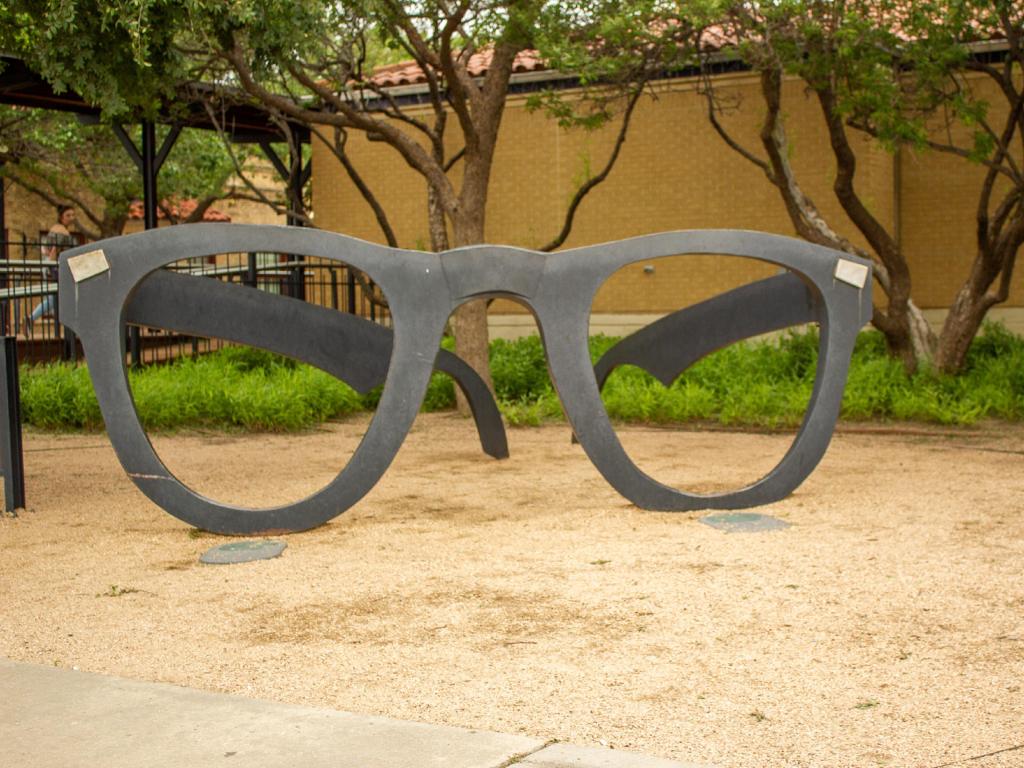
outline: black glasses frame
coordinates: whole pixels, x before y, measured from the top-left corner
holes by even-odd
[[[147,231],[65,251],[59,259],[60,320],[80,337],[108,433],[123,468],[144,494],[173,515],[194,526],[217,533],[248,534],[304,530],[323,523],[351,507],[373,487],[393,460],[415,419],[435,366],[445,324],[456,307],[469,300],[496,297],[515,299],[533,311],[544,343],[551,377],[573,431],[592,462],[613,487],[638,506],[655,510],[734,509],[769,503],[785,497],[806,478],[823,456],[835,426],[856,334],[871,316],[871,266],[863,259],[792,238],[739,230],[705,230],[670,232],[552,253],[485,244],[436,253],[395,249],[320,230],[274,226],[199,224]],[[386,377],[378,409],[351,460],[327,486],[296,503],[267,509],[246,509],[204,498],[180,482],[160,461],[140,423],[130,393],[124,356],[126,322],[145,322],[232,338],[240,335],[255,346],[280,351],[365,383]],[[791,448],[772,471],[747,487],[723,494],[691,494],[663,485],[642,472],[624,451],[600,400],[600,385],[614,366],[629,363],[643,366],[667,383],[696,359],[730,342],[809,320],[820,324],[818,370],[808,409]],[[763,280],[678,312],[623,340],[594,369],[588,352],[589,319],[595,294],[611,275],[627,264],[664,257],[701,254],[749,257],[783,267],[790,273]],[[343,263],[368,274],[388,298],[394,330],[338,324],[338,312],[159,269],[182,259],[248,251],[298,253]],[[498,456],[502,442],[484,427],[480,439]]]

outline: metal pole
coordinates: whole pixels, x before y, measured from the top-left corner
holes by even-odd
[[[141,153],[121,125],[113,124],[112,130],[123,146],[126,152],[136,165],[142,177],[144,198],[143,203],[145,230],[154,229],[157,225],[157,176],[164,161],[173,147],[182,130],[180,125],[172,125],[158,151],[156,147],[155,124],[150,121],[142,121],[142,149]],[[132,326],[129,330],[129,351],[132,368],[141,365],[141,336],[139,327]]]
[[[247,269],[245,283],[252,288],[258,288],[257,254],[254,251],[247,254]]]
[[[302,142],[295,133],[291,131],[288,144],[289,148],[290,171],[288,179],[288,210],[286,220],[288,226],[305,226],[301,214],[303,206],[302,200],[304,180],[302,157]],[[305,268],[301,264],[293,268],[296,292],[293,294],[295,298],[306,301],[305,280]],[[305,254],[294,254],[293,258],[300,262],[305,260]]]
[[[61,361],[67,361],[66,350],[64,346],[64,340],[61,331],[61,323],[54,321],[54,339],[57,343],[58,352]],[[57,295],[54,296],[54,303],[52,311],[55,318],[59,318],[59,299]]]
[[[144,197],[144,222],[146,230],[157,228],[157,190],[156,167],[156,148],[155,125],[150,121],[143,121],[142,126],[142,170]]]
[[[8,241],[6,223],[5,198],[5,188],[3,177],[0,175],[0,259],[8,260]],[[9,315],[11,303],[5,300],[0,309],[0,335],[7,335],[9,328]],[[0,279],[0,288],[8,288],[9,272],[5,269]],[[4,164],[0,162],[0,169]]]
[[[0,366],[3,370],[0,374],[0,433],[0,460],[4,477],[4,509],[10,512],[25,507],[25,495],[19,383],[16,338],[5,335],[2,341],[3,349],[0,355]]]
[[[141,171],[143,187],[144,226],[146,230],[157,228],[157,169],[155,124],[150,121],[142,121]],[[130,359],[132,367],[140,367],[142,359],[141,328],[132,325],[129,329],[129,345]]]
[[[77,341],[74,331],[58,322],[56,322],[54,327],[60,353],[60,357],[62,361],[71,362],[77,362]],[[55,317],[60,318],[60,312],[59,295],[54,293],[54,300],[53,309]]]
[[[8,258],[7,251],[7,233],[6,222],[5,199],[5,192],[6,188],[2,176],[0,176],[0,240],[2,240],[2,248],[0,248],[0,258],[5,260]],[[0,160],[0,171],[5,164]]]
[[[25,299],[16,299],[12,302],[14,310],[13,316],[14,332],[12,335],[16,336],[21,332],[22,326],[22,315],[25,309],[31,307]],[[21,261],[27,260],[27,253],[28,247],[26,239],[26,235],[23,231],[21,234]],[[17,288],[19,285],[24,283],[24,277],[19,272],[19,277],[14,278],[12,287]]]

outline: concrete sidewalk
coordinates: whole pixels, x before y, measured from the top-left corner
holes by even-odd
[[[519,736],[430,725],[249,699],[166,685],[0,660],[0,763],[11,768],[199,768],[236,765],[265,768],[498,768],[694,768],[681,763],[613,750],[584,748]]]

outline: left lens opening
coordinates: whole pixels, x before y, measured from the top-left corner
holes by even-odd
[[[162,462],[181,482],[200,495],[223,504],[258,509],[295,503],[325,487],[345,468],[368,429],[386,379],[391,351],[390,315],[387,298],[370,275],[339,262],[302,254],[223,253],[180,260],[142,280],[129,302],[126,356],[131,363],[133,335],[144,365],[127,371],[129,388],[145,432]]]

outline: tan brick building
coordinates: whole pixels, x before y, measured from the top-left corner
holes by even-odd
[[[692,78],[663,81],[640,103],[616,169],[582,204],[566,248],[667,230],[726,227],[795,234],[778,194],[758,169],[727,147],[708,124],[704,102]],[[983,171],[956,157],[902,150],[893,155],[868,139],[859,139],[857,188],[874,214],[899,237],[912,267],[915,299],[937,323],[966,275],[974,255],[974,217]],[[558,233],[569,199],[589,169],[600,169],[608,156],[617,125],[593,134],[560,129],[554,120],[525,109],[525,96],[510,96],[496,154],[487,212],[487,240],[537,248]],[[599,296],[595,308],[600,321],[594,330],[621,330],[632,325],[637,315],[659,313],[733,285],[740,278],[736,269],[722,268],[717,261],[690,258],[685,265],[659,263],[652,272],[638,265],[620,274]],[[348,144],[351,157],[385,207],[403,247],[426,248],[428,243],[425,182],[387,145],[353,131]],[[856,242],[861,240],[831,193],[835,165],[817,103],[794,78],[785,86],[784,115],[794,152],[792,161],[800,182],[836,229]],[[384,240],[370,210],[331,153],[313,139],[313,199],[317,226],[380,242]],[[720,76],[717,86],[740,102],[724,123],[751,149],[758,150],[757,132],[764,112],[755,76],[743,73]],[[510,302],[496,302],[491,309],[492,331],[500,335],[515,332],[531,319]],[[1024,332],[1024,279],[1018,271],[1009,303],[992,313]],[[454,124],[449,130],[452,152],[458,149]]]

